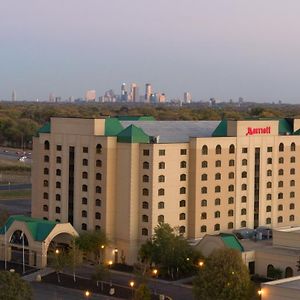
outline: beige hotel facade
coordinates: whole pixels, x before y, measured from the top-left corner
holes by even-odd
[[[158,222],[167,222],[190,240],[198,239],[207,234],[216,234],[242,228],[255,228],[259,226],[279,227],[299,224],[300,211],[299,194],[300,170],[300,120],[294,119],[199,121],[156,121],[150,117],[88,119],[76,118],[51,118],[51,122],[40,129],[39,134],[33,141],[33,162],[32,181],[33,187],[32,216],[52,220],[63,223],[70,222],[77,231],[100,229],[106,233],[116,254],[115,260],[120,260],[121,255],[129,265],[136,261],[139,246],[150,238]]]

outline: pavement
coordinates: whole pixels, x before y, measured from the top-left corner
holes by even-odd
[[[14,190],[18,190],[31,189],[31,184],[6,184],[4,185],[0,185],[0,190],[9,190],[7,191]]]

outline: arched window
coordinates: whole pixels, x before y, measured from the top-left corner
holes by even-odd
[[[228,216],[230,217],[234,216],[234,211],[232,210],[228,210]]]
[[[60,169],[56,169],[56,176],[61,176],[61,170]]]
[[[208,147],[205,145],[202,146],[202,152],[201,150],[202,155],[208,155]]]
[[[88,166],[88,160],[87,159],[83,159],[82,162],[83,167],[84,166]]]
[[[228,229],[233,229],[233,222],[229,222],[228,225]]]
[[[185,213],[180,213],[179,218],[179,220],[185,220],[186,218],[186,217]]]
[[[287,267],[285,270],[285,278],[293,277],[293,269],[291,267]]]
[[[44,143],[44,150],[49,150],[50,148],[50,144],[48,140],[47,139]]]
[[[272,200],[272,194],[267,194],[266,198],[268,199],[266,200]]]
[[[48,212],[48,205],[43,205],[43,211]]]
[[[43,182],[43,186],[46,187],[48,187],[48,180],[44,180]]]
[[[296,151],[296,146],[294,142],[292,143],[291,144],[291,151]]]
[[[290,161],[291,163],[295,163],[295,157],[293,155],[290,159]]]
[[[295,204],[294,203],[290,203],[289,209],[290,208],[291,210],[295,209]]]
[[[267,164],[272,164],[272,158],[267,158]]]
[[[243,159],[242,161],[242,165],[245,166],[247,165],[247,159]]]
[[[83,205],[87,205],[87,201],[88,202],[86,197],[83,197],[82,199],[82,203]]]
[[[161,187],[158,191],[158,196],[162,196],[165,195],[165,190],[162,188]]]
[[[101,193],[101,187],[100,186],[96,186],[95,191],[97,193]]]
[[[186,201],[185,200],[181,200],[179,203],[180,208],[181,207],[185,207],[186,205]]]
[[[101,144],[97,144],[96,147],[96,152],[97,154],[101,154],[102,150],[102,145]]]
[[[180,168],[186,168],[187,165],[186,161],[181,161],[180,164]]]
[[[86,223],[82,223],[81,228],[83,230],[87,230],[87,224]]]
[[[159,162],[159,169],[165,169],[165,162]]]
[[[56,194],[56,201],[61,201],[61,195],[60,194]]]
[[[270,263],[267,267],[267,277],[269,278],[273,278],[274,274],[274,266],[271,264]]]
[[[283,181],[279,181],[278,183],[278,187],[283,187]]]
[[[57,156],[56,159],[56,163],[61,163],[62,161],[61,157],[59,156]]]
[[[284,158],[283,157],[279,157],[279,161],[278,159],[279,164],[283,164],[284,162]]]
[[[101,229],[102,228],[98,225],[96,225],[95,228],[96,231],[100,231]]]
[[[278,171],[278,175],[284,175],[284,173],[283,169],[279,169]]]
[[[232,159],[230,160],[229,161],[229,166],[234,166],[235,164],[234,160]]]
[[[186,194],[186,188],[185,187],[181,187],[180,190],[180,194]]]
[[[242,178],[247,178],[247,173],[248,172],[244,171],[242,173]]]
[[[82,217],[87,217],[87,211],[86,210],[82,210]]]
[[[158,182],[165,182],[165,176],[164,175],[160,175],[158,178]]]
[[[229,193],[230,192],[234,191],[234,185],[229,185],[228,188]]]
[[[82,172],[82,177],[83,179],[87,179],[88,177],[88,173],[86,172]]]
[[[290,174],[293,175],[295,175],[295,169],[293,168],[290,169]]]
[[[87,185],[82,185],[82,190],[83,192],[87,192],[88,190],[88,189]]]
[[[102,180],[102,174],[100,173],[96,173],[96,180]]]
[[[233,197],[229,197],[228,200],[228,204],[233,204],[234,202],[234,198]]]
[[[266,208],[266,212],[271,212],[271,206],[267,206]]]
[[[268,188],[272,188],[272,183],[271,182],[267,182],[266,187]]]
[[[180,181],[186,181],[186,174],[181,174],[180,177]]]
[[[207,228],[204,224],[202,227],[201,225],[200,231],[203,232],[207,232]]]
[[[158,218],[158,223],[164,223],[164,215],[159,215]]]
[[[266,220],[266,224],[271,224],[271,218],[267,218]]]
[[[215,167],[221,167],[221,160],[217,160],[215,163]]]
[[[221,205],[221,199],[220,198],[216,198],[215,201],[215,205],[217,206]]]
[[[220,218],[220,211],[216,211],[214,214],[215,218]]]
[[[56,213],[60,213],[61,211],[60,207],[57,206],[55,209]]]
[[[203,220],[207,219],[207,213],[206,212],[202,212],[201,215],[201,219]]]
[[[214,231],[219,231],[220,229],[220,224],[215,224],[214,227]]]
[[[247,190],[247,184],[242,184],[241,189],[243,190]]]
[[[149,205],[148,202],[144,201],[142,203],[142,208],[145,209],[149,209]]]
[[[208,179],[207,174],[202,174],[201,177],[202,182],[203,181],[207,181],[207,177]]]
[[[96,167],[102,167],[102,161],[100,160],[96,160]]]
[[[243,221],[241,221],[241,227],[246,227],[246,223],[247,224],[245,220]]]
[[[289,221],[294,221],[295,219],[294,215],[290,215],[289,217]]]
[[[149,219],[147,215],[142,215],[142,222],[148,222],[148,218]]]
[[[162,201],[158,203],[158,209],[164,209],[165,205],[166,204]]]
[[[146,228],[142,228],[142,235],[144,236],[148,236],[148,229]]]
[[[207,199],[206,201],[205,199],[201,201],[201,205],[202,207],[206,207],[207,205]]]
[[[149,162],[143,162],[143,169],[149,169]]]
[[[184,234],[186,230],[185,227],[186,226],[180,226],[179,228],[179,232],[180,234]]]
[[[281,143],[279,145],[279,152],[283,152],[284,150],[284,145],[285,144]]]
[[[241,202],[244,203],[248,202],[247,201],[247,197],[246,196],[242,196],[241,198]]]
[[[61,183],[57,181],[56,184],[56,188],[61,188]]]
[[[234,172],[230,172],[228,175],[229,180],[230,179],[234,179]]]
[[[202,161],[202,168],[207,168],[208,166],[208,165],[207,161]]]
[[[145,196],[148,196],[149,194],[149,190],[145,188],[142,190],[142,194]]]
[[[272,170],[267,170],[267,176],[272,176]]]
[[[49,157],[50,156],[46,155],[44,157],[44,162],[49,162]]]
[[[220,186],[216,186],[215,189],[215,193],[220,193],[221,191],[221,187]]]
[[[278,193],[278,199],[283,199],[283,193]]]
[[[221,146],[219,145],[217,145],[215,151],[215,152],[217,155],[221,154],[222,150]]]
[[[141,181],[145,182],[149,182],[149,176],[147,175],[143,175],[143,179],[142,177],[143,180]]]
[[[278,218],[278,223],[282,223],[283,222],[283,218],[284,217],[280,216]]]
[[[49,199],[49,197],[48,193],[44,192],[43,195],[43,199]]]
[[[215,180],[221,180],[221,173],[216,173],[215,176]]]
[[[47,175],[49,174],[49,169],[48,168],[44,168],[44,174]]]
[[[282,211],[283,209],[283,205],[281,204],[279,205],[278,206],[278,211]]]
[[[100,207],[101,207],[101,200],[100,199],[96,199],[95,204],[95,206]]]
[[[229,152],[230,154],[234,154],[235,152],[235,147],[232,143],[229,148]]]
[[[241,215],[246,215],[247,212],[245,208],[241,209]]]

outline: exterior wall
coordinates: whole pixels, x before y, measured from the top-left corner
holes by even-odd
[[[289,230],[285,231],[277,230],[273,230],[273,246],[275,246],[293,248],[300,250],[300,244],[299,235],[299,231],[294,232]]]

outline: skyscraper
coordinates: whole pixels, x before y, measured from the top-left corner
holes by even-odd
[[[191,103],[192,99],[191,93],[189,92],[184,92],[184,103]]]
[[[87,92],[86,90],[85,99],[87,101],[95,101],[96,99],[96,91],[94,90],[88,90]]]
[[[121,101],[127,101],[128,99],[128,94],[126,88],[126,84],[124,83],[122,83],[121,88]]]
[[[16,101],[16,93],[15,88],[12,92],[12,101]]]
[[[132,83],[131,86],[131,101],[134,102],[139,102],[139,94],[138,87],[136,83]]]
[[[146,83],[145,90],[145,102],[148,102],[149,104],[151,96],[152,92],[152,87],[150,83]]]

